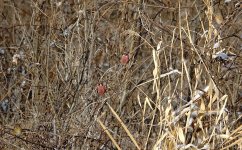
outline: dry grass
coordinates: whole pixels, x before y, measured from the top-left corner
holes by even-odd
[[[242,149],[242,114],[242,62],[241,2],[234,0],[230,1],[218,0],[214,1],[206,0],[196,1],[190,0],[182,1],[172,0],[168,1],[164,0],[136,1],[127,0],[119,1],[100,0],[41,1],[28,0],[20,1],[0,0],[0,127],[0,149],[146,149],[162,150],[179,149]],[[96,86],[101,83],[108,88],[104,96],[99,96],[96,91]],[[129,64],[120,64],[120,57],[127,53],[130,58]]]

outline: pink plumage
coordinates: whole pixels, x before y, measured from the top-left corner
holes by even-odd
[[[126,64],[129,62],[129,55],[127,54],[123,54],[120,60],[121,64],[125,65]]]
[[[103,96],[104,95],[106,91],[106,87],[104,85],[100,84],[98,85],[97,86],[97,91],[100,96]]]

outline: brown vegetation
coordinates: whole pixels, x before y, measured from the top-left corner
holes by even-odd
[[[242,127],[241,123],[242,103],[242,61],[241,2],[234,0],[143,0],[63,0],[58,1],[42,0],[0,0],[0,126],[0,149],[130,149],[242,149]]]

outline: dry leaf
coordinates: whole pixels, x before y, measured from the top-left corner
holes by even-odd
[[[185,144],[185,137],[183,131],[181,127],[178,127],[178,136],[182,143]]]

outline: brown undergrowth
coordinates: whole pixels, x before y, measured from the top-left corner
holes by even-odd
[[[46,0],[0,0],[0,125],[0,149],[146,149],[204,149],[242,149],[242,135],[241,115],[242,111],[242,83],[241,2],[234,0],[202,0],[198,1],[188,0],[152,0],[148,1],[138,0],[94,0],[70,0],[66,1]]]

